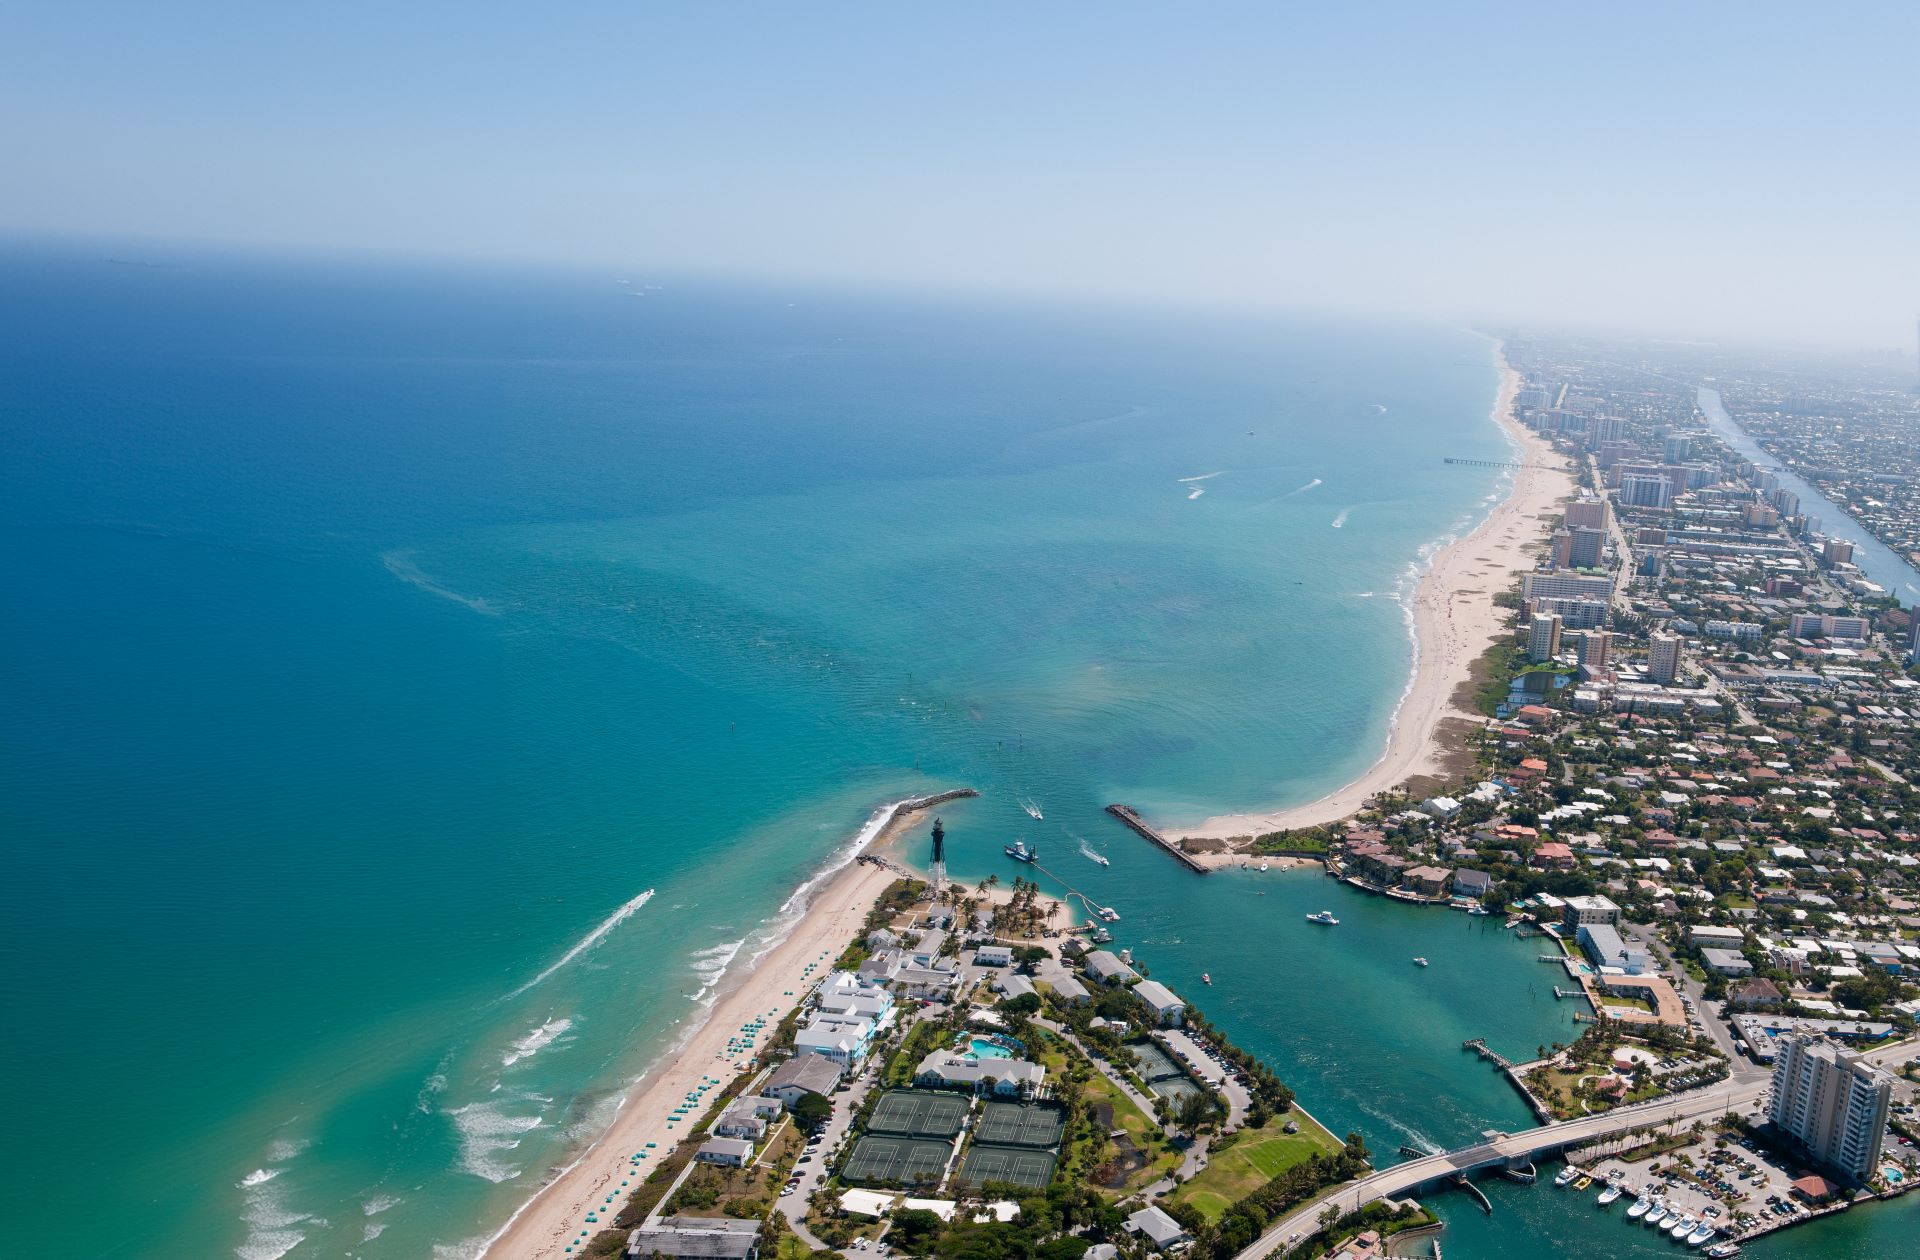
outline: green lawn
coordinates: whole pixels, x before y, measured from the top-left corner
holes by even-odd
[[[1232,1204],[1263,1185],[1284,1170],[1308,1158],[1316,1149],[1330,1153],[1340,1150],[1343,1144],[1309,1117],[1294,1109],[1272,1118],[1264,1128],[1240,1132],[1225,1149],[1214,1150],[1205,1169],[1174,1192],[1173,1199],[1190,1203],[1210,1221],[1218,1219]],[[1298,1125],[1299,1131],[1290,1135],[1283,1131],[1289,1119]]]
[[[1166,1176],[1178,1167],[1182,1155],[1150,1137],[1159,1127],[1157,1121],[1143,1111],[1093,1064],[1087,1063],[1092,1072],[1083,1088],[1085,1101],[1090,1108],[1105,1104],[1113,1108],[1114,1128],[1125,1130],[1135,1147],[1151,1156],[1147,1167],[1128,1178],[1124,1194]],[[1056,1077],[1067,1070],[1067,1052],[1062,1045],[1045,1046],[1036,1057]],[[1096,1166],[1112,1156],[1114,1146],[1102,1136],[1095,1151],[1083,1152],[1085,1167]]]

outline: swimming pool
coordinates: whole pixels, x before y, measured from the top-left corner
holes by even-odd
[[[1010,1059],[1014,1056],[1012,1050],[987,1037],[974,1036],[969,1038],[968,1052],[980,1059]]]

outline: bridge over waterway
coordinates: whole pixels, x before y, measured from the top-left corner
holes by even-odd
[[[1766,1092],[1766,1079],[1728,1082],[1669,1098],[1518,1132],[1500,1134],[1462,1148],[1401,1163],[1332,1189],[1281,1218],[1235,1260],[1260,1260],[1317,1231],[1321,1214],[1331,1205],[1343,1216],[1377,1200],[1403,1198],[1460,1181],[1473,1174],[1504,1169],[1511,1163],[1533,1160],[1634,1129],[1691,1123],[1753,1104]]]

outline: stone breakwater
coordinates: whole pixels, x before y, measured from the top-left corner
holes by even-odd
[[[1199,874],[1208,874],[1208,867],[1189,854],[1176,843],[1153,828],[1131,807],[1121,804],[1109,804],[1105,810],[1132,830],[1162,849],[1190,870]]]

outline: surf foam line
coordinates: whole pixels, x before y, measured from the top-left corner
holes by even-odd
[[[912,797],[877,808],[844,847],[829,857],[825,866],[796,888],[762,932],[763,944],[750,958],[749,971],[791,935],[803,918],[815,892],[834,875],[856,860],[900,815],[948,800],[979,795],[972,788]],[[711,1011],[719,1000],[724,972],[708,985],[705,997],[696,1002],[696,1015],[621,1093],[612,1113],[617,1116],[638,1086],[659,1064],[671,1062],[705,1026]],[[506,1234],[549,1186],[568,1175],[602,1145],[611,1129],[611,1122],[570,1161],[551,1174],[540,1188],[523,1201],[495,1232],[478,1243],[472,1260],[483,1260],[495,1243]],[[580,947],[574,950],[546,973],[563,966]],[[634,901],[641,904],[654,893],[649,890]],[[611,931],[610,923],[601,927]]]
[[[534,988],[599,943],[618,926],[650,901],[655,893],[655,889],[648,889],[632,898],[617,909],[552,964],[533,978],[508,994],[503,1000],[510,1000]]]

